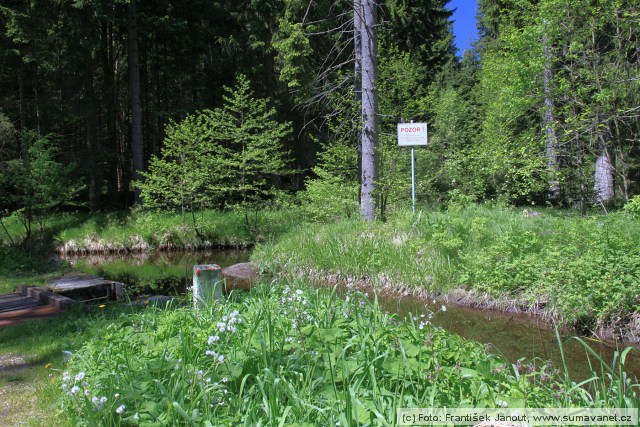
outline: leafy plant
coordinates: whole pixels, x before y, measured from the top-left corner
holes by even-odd
[[[579,387],[567,387],[556,393],[563,380],[551,366],[510,367],[500,358],[486,353],[480,344],[466,341],[431,325],[426,317],[411,317],[403,320],[380,310],[375,295],[372,300],[357,292],[348,292],[343,300],[334,289],[314,289],[301,282],[274,283],[254,288],[246,297],[234,296],[199,312],[189,308],[158,309],[150,307],[142,312],[125,315],[115,321],[101,337],[87,343],[76,352],[60,379],[64,413],[72,423],[108,425],[136,424],[157,425],[186,425],[214,423],[218,425],[282,425],[289,423],[320,425],[377,425],[395,419],[397,407],[491,407],[504,402],[513,407],[567,406],[580,404],[584,398]],[[609,407],[610,401],[595,404]],[[634,392],[627,390],[625,396],[632,397]]]
[[[35,222],[42,239],[45,227],[44,220],[60,207],[73,204],[83,187],[80,183],[74,181],[70,178],[73,166],[66,166],[59,160],[60,150],[55,141],[55,136],[42,137],[33,132],[26,131],[21,133],[22,155],[19,159],[11,159],[0,163],[0,220],[3,230],[10,241],[14,240],[4,224],[4,217],[14,214],[18,217],[24,229],[22,244],[24,248],[29,248],[33,234],[33,226]]]
[[[284,142],[291,130],[289,123],[277,122],[275,109],[269,107],[266,99],[255,98],[246,77],[239,74],[234,88],[225,87],[224,106],[213,110],[205,110],[189,116],[179,123],[171,123],[168,127],[164,146],[159,156],[152,158],[148,172],[144,174],[145,180],[137,183],[146,206],[152,208],[179,209],[190,214],[195,231],[201,237],[196,211],[206,208],[238,207],[244,214],[245,225],[252,234],[257,234],[257,212],[277,193],[271,178],[290,174]]]

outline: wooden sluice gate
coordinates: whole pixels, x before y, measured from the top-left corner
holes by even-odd
[[[57,278],[50,281],[42,287],[22,285],[17,285],[16,292],[0,295],[0,326],[8,326],[26,320],[46,317],[61,313],[61,311],[76,306],[81,306],[86,303],[97,303],[122,299],[124,292],[124,284],[95,276],[81,273],[74,273]]]
[[[84,303],[106,301],[120,300],[123,298],[125,284],[109,280],[100,277],[82,273],[73,273],[51,281],[47,284],[46,289],[57,294],[68,296],[78,302]]]

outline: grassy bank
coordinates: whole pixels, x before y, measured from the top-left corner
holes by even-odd
[[[267,210],[245,217],[244,212],[236,211],[219,211],[211,210],[196,212],[193,217],[190,213],[171,213],[139,210],[89,214],[85,213],[71,213],[59,214],[46,219],[42,228],[36,235],[43,244],[53,243],[59,252],[76,253],[139,252],[150,250],[189,250],[228,247],[238,248],[251,246],[257,242],[266,241],[284,233],[300,221],[294,211],[283,209],[281,210]],[[24,237],[24,231],[17,217],[11,217],[5,220],[6,229],[14,242],[18,242]],[[0,243],[10,243],[7,233],[0,233]]]
[[[27,253],[18,248],[7,246],[0,246],[0,294],[5,293],[13,292],[18,284],[22,284],[39,286],[52,276],[68,270],[68,267],[54,263],[49,261],[50,252],[35,251]]]
[[[445,212],[399,213],[384,223],[369,223],[354,221],[299,226],[274,243],[257,247],[252,256],[265,269],[277,274],[310,275],[317,278],[330,278],[347,282],[358,281],[378,287],[434,295],[452,295],[467,303],[545,311],[547,316],[588,329],[617,328],[618,335],[624,335],[636,323],[640,299],[640,221],[621,212],[604,216],[581,217],[560,211],[547,210],[533,214],[527,211],[494,207],[471,206],[451,208]]]
[[[65,414],[70,425],[271,425],[393,425],[398,407],[448,406],[497,407],[587,406],[592,407],[633,406],[640,403],[630,381],[611,370],[611,383],[593,378],[579,386],[569,380],[562,371],[545,364],[525,366],[509,365],[499,358],[486,353],[483,347],[431,326],[427,318],[403,319],[381,312],[376,303],[354,291],[345,302],[330,289],[313,289],[301,282],[261,285],[246,294],[198,312],[188,308],[162,310],[149,309],[142,312],[123,315],[112,322],[100,336],[79,348],[58,379]],[[447,315],[443,308],[436,316]]]
[[[122,308],[115,308],[116,312],[111,312],[110,308],[96,309],[93,313],[75,312],[67,312],[53,319],[33,320],[16,325],[0,328],[0,425],[50,426],[57,427],[62,424],[56,415],[59,411],[55,409],[60,397],[60,392],[58,379],[65,366],[64,351],[73,351],[103,332],[110,322],[119,316]]]

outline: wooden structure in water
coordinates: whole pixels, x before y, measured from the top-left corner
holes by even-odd
[[[85,303],[93,303],[110,301],[122,298],[125,284],[112,281],[99,277],[81,273],[75,273],[52,280],[46,285],[42,287],[19,285],[13,293],[0,295],[0,326],[12,325],[24,320],[39,318],[57,314],[63,310],[75,306],[81,306]]]
[[[46,287],[49,291],[64,295],[69,295],[76,301],[85,303],[90,302],[118,300],[122,299],[125,284],[112,281],[100,277],[82,273],[73,273],[75,274],[66,275],[54,280],[51,280]]]

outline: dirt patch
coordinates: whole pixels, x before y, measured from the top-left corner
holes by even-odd
[[[0,355],[0,426],[16,426],[47,425],[47,414],[39,404],[36,394],[36,390],[30,370],[34,369],[34,364],[28,361],[28,357],[24,355],[9,353]]]

